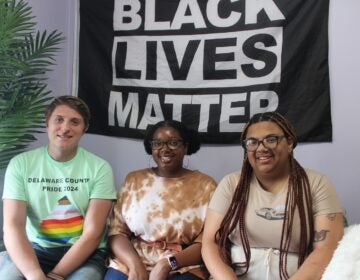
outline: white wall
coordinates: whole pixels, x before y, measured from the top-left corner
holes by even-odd
[[[360,223],[360,179],[356,176],[360,176],[360,127],[358,123],[359,117],[355,117],[356,110],[360,110],[360,94],[359,90],[360,72],[360,54],[359,50],[360,40],[360,18],[357,14],[360,10],[360,0],[348,0],[346,1],[332,1],[330,7],[330,20],[329,24],[330,42],[330,69],[332,108],[333,132],[333,142],[322,144],[300,144],[295,151],[295,155],[302,165],[322,172],[328,175],[338,191],[343,206],[346,210],[349,223]],[[72,84],[72,67],[73,55],[75,0],[28,0],[37,18],[40,28],[57,29],[63,32],[67,39],[57,60],[58,64],[50,75],[49,87],[56,96],[71,92]],[[116,178],[116,184],[119,185],[128,171],[148,166],[149,158],[145,153],[141,141],[121,138],[117,138],[87,134],[83,137],[82,146],[105,158],[112,164]],[[199,169],[211,175],[218,180],[227,173],[240,169],[243,153],[240,146],[207,146],[202,147],[198,153],[190,157],[190,168]],[[46,143],[46,135],[40,135],[39,140],[34,146]]]

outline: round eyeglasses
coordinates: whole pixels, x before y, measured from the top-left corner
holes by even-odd
[[[166,141],[154,139],[155,140],[151,140],[150,142],[152,150],[157,150],[163,148],[165,144],[169,149],[174,150],[180,147],[184,142],[182,139],[173,139]]]
[[[272,149],[276,148],[281,139],[285,138],[285,135],[269,135],[262,139],[250,138],[244,139],[243,142],[243,146],[248,152],[252,152],[254,151],[259,147],[260,143],[266,148],[268,149]]]

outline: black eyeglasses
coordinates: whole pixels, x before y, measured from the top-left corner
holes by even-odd
[[[262,139],[250,138],[244,139],[243,142],[243,146],[248,152],[252,152],[256,150],[259,146],[261,142],[266,149],[272,149],[276,148],[281,139],[285,138],[285,136],[283,135],[269,135]]]
[[[182,139],[173,139],[166,141],[154,139],[155,140],[151,140],[150,142],[152,150],[157,150],[163,148],[164,145],[166,144],[166,145],[169,149],[174,150],[180,147],[184,142]]]

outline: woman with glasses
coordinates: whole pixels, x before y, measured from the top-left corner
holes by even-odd
[[[312,279],[320,279],[322,274],[343,234],[343,215],[337,195],[332,185],[325,176],[312,170],[303,168],[292,155],[297,143],[295,132],[288,120],[275,111],[254,115],[244,129],[242,136],[242,144],[245,152],[242,170],[225,176],[217,188],[211,200],[207,214],[204,230],[202,252],[205,263],[214,279],[226,280],[241,279],[265,280],[284,279]]]
[[[185,155],[190,155],[196,153],[200,147],[199,137],[195,131],[187,129],[185,125],[176,121],[162,121],[148,129],[144,140],[145,152],[153,156],[152,157],[157,166],[132,172],[128,174],[118,196],[117,202],[114,208],[109,231],[109,242],[111,253],[109,268],[104,280],[133,279],[137,280],[188,279],[207,279],[208,275],[201,258],[201,252],[202,230],[209,201],[217,183],[210,177],[198,171],[194,171],[186,168],[183,162]]]

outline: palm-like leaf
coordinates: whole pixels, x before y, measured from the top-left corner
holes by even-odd
[[[36,139],[32,134],[42,132],[44,127],[44,109],[49,99],[50,91],[46,89],[46,73],[55,62],[54,57],[63,38],[60,32],[54,31],[49,34],[45,31],[41,33],[34,30],[35,25],[34,18],[31,14],[31,9],[28,4],[21,0],[0,0],[0,169],[5,168],[10,158],[26,149],[29,144]]]

